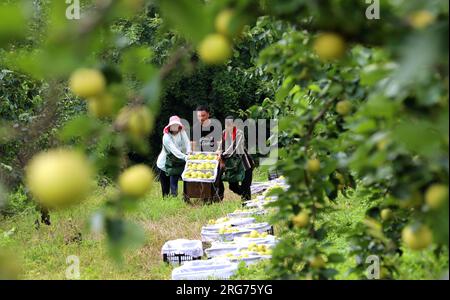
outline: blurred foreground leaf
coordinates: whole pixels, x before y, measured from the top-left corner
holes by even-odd
[[[122,219],[106,219],[106,229],[108,236],[108,243],[111,256],[119,263],[122,262],[123,256],[123,252],[126,250],[135,249],[139,247],[144,243],[145,239],[145,233],[141,227],[133,223],[126,221]]]
[[[0,47],[6,45],[6,43],[16,40],[24,38],[26,33],[26,27],[27,21],[24,13],[22,9],[19,5],[5,4],[0,4]]]
[[[195,0],[161,0],[160,3],[162,14],[166,21],[177,30],[185,37],[196,44],[200,42],[205,36],[213,30],[212,14],[210,15],[201,1]]]

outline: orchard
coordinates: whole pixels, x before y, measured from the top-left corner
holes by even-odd
[[[65,1],[29,1],[9,0],[0,2],[0,278],[62,279],[66,255],[80,255],[82,266],[81,279],[168,279],[173,268],[160,262],[160,249],[166,240],[185,237],[197,239],[201,226],[243,207],[240,199],[227,191],[223,202],[206,205],[186,205],[181,196],[162,199],[156,162],[166,122],[173,114],[190,121],[197,106],[207,103],[213,116],[222,121],[229,115],[244,119],[277,120],[278,156],[274,165],[256,165],[253,181],[266,181],[269,173],[281,174],[289,188],[273,188],[263,195],[277,199],[267,205],[274,211],[267,221],[274,226],[277,242],[273,249],[252,244],[248,249],[272,257],[266,261],[238,269],[235,279],[367,279],[368,257],[379,257],[380,279],[448,279],[449,200],[448,1],[378,0],[378,18],[368,18],[371,6],[363,1],[333,0],[176,0],[84,0],[79,7]],[[188,158],[202,163],[188,163],[187,179],[213,179],[216,155],[191,154]],[[264,238],[268,235],[251,229],[244,238]],[[239,232],[234,226],[220,228],[221,235]],[[253,158],[257,161],[264,155],[256,153]],[[56,261],[45,264],[49,256]]]

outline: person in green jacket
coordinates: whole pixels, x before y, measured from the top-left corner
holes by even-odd
[[[160,171],[159,177],[161,185],[163,198],[169,195],[169,194],[176,197],[178,194],[178,182],[181,177],[188,155],[191,151],[191,145],[187,134],[178,116],[172,116],[169,121],[169,125],[165,126],[163,131],[162,148],[157,160],[157,166]]]
[[[225,119],[225,129],[222,135],[222,139],[219,143],[219,151],[221,154],[221,164],[223,168],[221,181],[219,183],[219,195],[224,195],[224,186],[223,181],[228,181],[230,190],[241,196],[242,200],[251,200],[251,188],[253,173],[253,171],[255,164],[245,145],[245,139],[244,132],[236,127],[233,120],[233,117],[230,116]]]

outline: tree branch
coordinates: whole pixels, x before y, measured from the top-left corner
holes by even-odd
[[[326,113],[329,109],[331,105],[335,102],[335,99],[333,99],[326,102],[324,107],[315,118],[311,122],[306,135],[305,138],[306,142],[305,143],[305,147],[307,147],[314,131],[315,127],[320,120],[322,120]]]

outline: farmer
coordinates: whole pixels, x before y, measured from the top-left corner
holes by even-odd
[[[245,141],[244,132],[236,127],[233,121],[233,117],[230,116],[225,119],[225,129],[222,135],[222,139],[220,143],[221,159],[224,171],[219,187],[219,194],[223,196],[224,190],[223,181],[228,181],[230,190],[239,195],[240,195],[243,200],[251,200],[251,188],[253,170],[255,165],[245,146]]]
[[[163,128],[162,150],[157,159],[157,167],[161,170],[159,175],[162,191],[163,198],[169,195],[169,190],[171,195],[176,197],[178,193],[178,181],[180,178],[184,168],[187,158],[187,154],[191,152],[191,145],[187,134],[178,116],[171,116],[169,122],[170,123]]]
[[[213,128],[212,123],[210,119],[210,111],[206,105],[201,105],[196,108],[197,120],[198,122],[194,123],[193,130],[193,138],[198,140],[193,140],[193,147],[196,151],[211,152],[216,151],[216,145],[217,141],[214,139],[213,132]]]
[[[213,120],[210,119],[210,113],[209,108],[205,105],[198,105],[195,111],[196,113],[197,122],[194,122],[192,135],[193,139],[192,143],[192,147],[195,151],[206,152],[217,152],[217,144],[220,139],[221,133],[221,129],[216,132],[214,130],[215,128]],[[213,199],[218,200],[223,200],[223,190],[221,195],[219,189],[216,188],[217,185],[224,185],[221,181],[221,177],[218,175],[216,183],[214,186],[214,194]],[[202,198],[202,202],[206,202],[210,200],[210,198]]]

